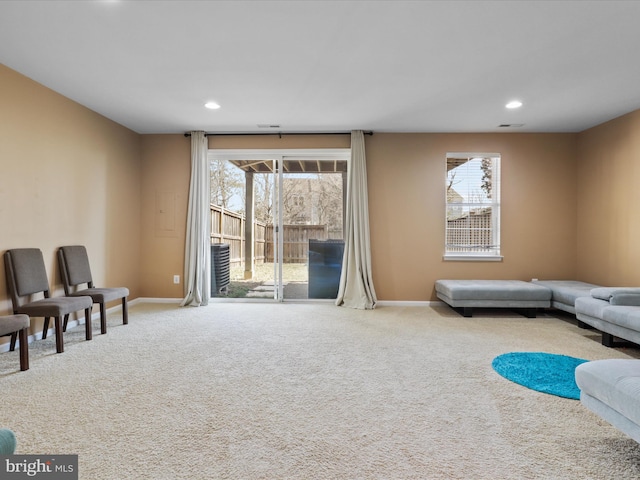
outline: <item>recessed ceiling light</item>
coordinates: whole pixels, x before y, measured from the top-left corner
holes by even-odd
[[[205,104],[205,108],[212,109],[219,109],[220,107],[220,105],[215,102],[208,102]]]
[[[506,104],[506,108],[510,109],[514,109],[519,108],[524,104],[522,102],[517,100],[513,100]]]

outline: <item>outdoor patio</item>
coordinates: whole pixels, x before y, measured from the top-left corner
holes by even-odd
[[[247,280],[244,279],[244,266],[238,265],[232,265],[230,271],[231,285],[230,285],[226,296],[230,298],[274,298],[274,263],[263,263],[255,266],[253,279]],[[308,299],[308,265],[305,263],[285,263],[283,266],[283,277],[284,299]]]

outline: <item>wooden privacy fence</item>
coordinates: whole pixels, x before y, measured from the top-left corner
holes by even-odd
[[[492,244],[493,235],[492,232],[492,215],[490,210],[484,209],[476,212],[472,211],[447,221],[446,236],[447,252],[490,252],[495,248]]]
[[[308,258],[308,243],[309,239],[315,239],[324,240],[328,238],[328,229],[326,225],[284,225],[282,234],[283,238],[283,263],[306,263]],[[267,262],[274,262],[274,244],[273,225],[268,225],[266,231],[266,249],[265,253]]]
[[[224,209],[223,207],[211,204],[210,206],[211,216],[211,243],[226,243],[230,245],[230,265],[236,265],[244,263],[244,240],[245,218],[243,214]],[[266,224],[255,220],[254,225],[255,246],[254,247],[255,262],[258,264],[265,262],[265,238]]]
[[[244,263],[244,232],[246,219],[243,214],[232,212],[214,204],[210,205],[211,213],[211,243],[226,243],[230,245],[230,264],[237,265]],[[329,232],[327,225],[283,225],[283,263],[306,263],[308,259],[308,243],[309,239],[325,240],[331,238],[342,238],[342,232]],[[254,252],[256,264],[274,262],[274,244],[273,225],[268,225],[263,222],[254,221]]]

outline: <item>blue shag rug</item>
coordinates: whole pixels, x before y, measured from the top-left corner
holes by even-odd
[[[514,352],[500,355],[492,361],[492,367],[498,374],[511,381],[537,391],[557,396],[576,400],[580,398],[580,391],[575,382],[575,368],[588,360],[562,355],[537,352]]]

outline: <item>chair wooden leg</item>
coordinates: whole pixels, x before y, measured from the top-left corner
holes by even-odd
[[[57,353],[61,353],[64,351],[63,338],[62,324],[61,317],[58,316],[54,317],[55,327],[56,345],[56,349]]]
[[[11,334],[10,347],[10,351],[14,351],[15,349],[17,337],[18,332],[14,332]]]
[[[122,307],[123,323],[124,325],[128,324],[128,304],[127,299],[125,296],[122,300]]]
[[[64,314],[63,331],[64,332],[66,332],[68,323],[69,315],[70,314],[66,314],[65,316]]]
[[[29,369],[29,363],[28,340],[28,335],[27,328],[23,328],[19,333],[19,339],[20,343],[19,345],[20,353],[19,351],[20,359],[20,370],[24,371]]]
[[[50,319],[50,317],[45,317],[44,321],[43,330],[42,339],[46,339],[48,334],[49,325]]]
[[[104,302],[99,304],[100,310],[100,314],[101,330],[101,334],[106,334],[107,332],[106,311]]]
[[[91,315],[92,307],[88,307],[90,308],[85,309],[85,336],[87,341],[92,340],[92,326]]]

